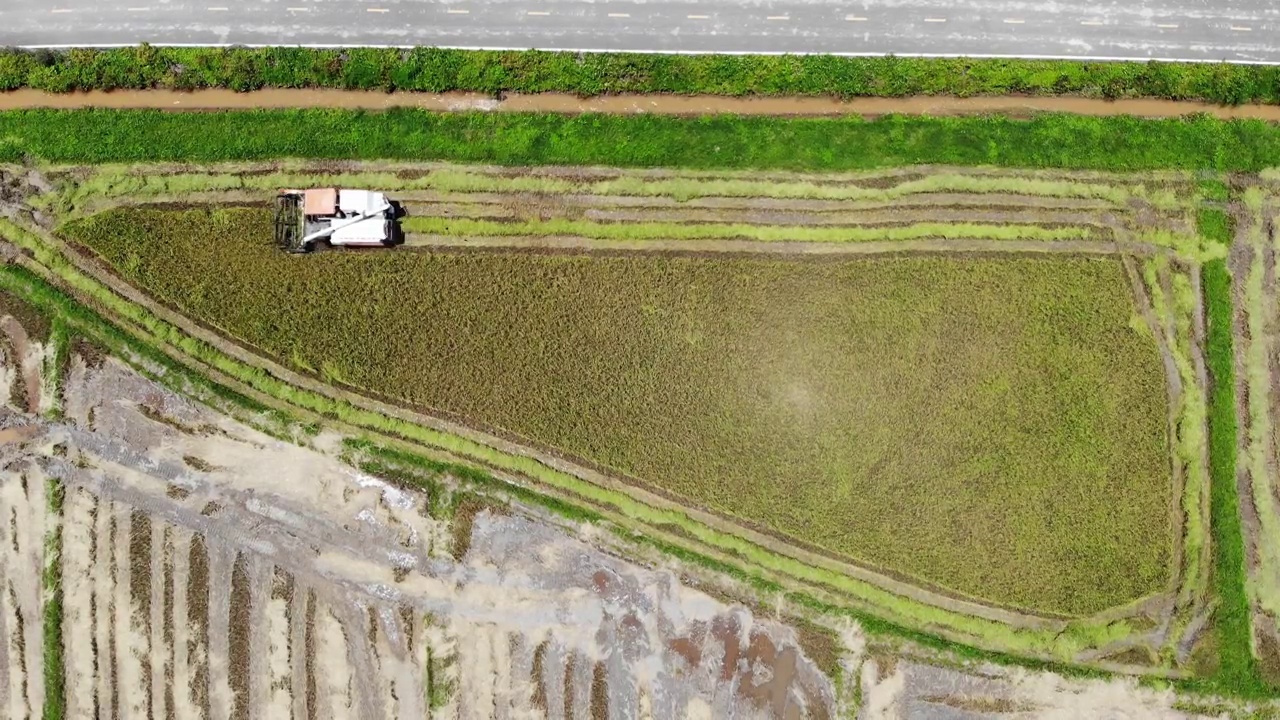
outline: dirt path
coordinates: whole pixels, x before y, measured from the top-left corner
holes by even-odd
[[[1136,99],[1114,101],[1074,97],[1041,97],[1017,96],[959,98],[948,96],[916,96],[904,98],[856,98],[845,101],[810,97],[754,98],[662,95],[614,95],[583,99],[568,94],[509,94],[500,100],[481,93],[455,93],[441,94],[314,89],[273,89],[242,93],[226,90],[176,91],[166,90],[95,92],[58,94],[32,90],[18,90],[0,94],[0,109],[109,107],[114,108],[154,108],[179,111],[241,109],[311,108],[382,109],[410,107],[436,111],[482,111],[688,115],[728,113],[745,115],[820,116],[907,114],[954,115],[1003,114],[1023,117],[1042,112],[1061,112],[1095,116],[1128,115],[1147,117],[1176,117],[1193,113],[1207,113],[1220,118],[1250,118],[1280,122],[1280,106],[1255,105],[1219,106],[1200,102]]]
[[[1115,254],[1122,251],[1129,254],[1147,256],[1169,252],[1166,248],[1144,243],[1121,243],[1090,240],[953,240],[931,239],[899,241],[839,242],[756,241],[748,240],[604,240],[570,236],[511,237],[467,237],[411,234],[406,236],[405,247],[545,250],[634,251],[696,253],[764,253],[794,255],[874,255],[919,252],[965,253],[980,252],[1023,252],[1085,254]]]
[[[410,217],[538,220],[562,218],[605,223],[661,223],[704,224],[727,223],[801,228],[812,227],[838,227],[940,223],[1066,225],[1089,227],[1114,227],[1123,225],[1114,213],[1097,211],[1087,212],[1029,207],[996,207],[990,204],[982,207],[951,208],[938,205],[928,208],[888,208],[877,211],[854,211],[814,213],[784,209],[760,212],[737,210],[709,210],[678,208],[665,209],[659,212],[601,208],[582,211],[559,207],[520,207],[520,197],[512,196],[504,206],[445,205],[422,212],[416,207],[409,208]]]

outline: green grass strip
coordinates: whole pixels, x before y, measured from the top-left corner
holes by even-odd
[[[129,48],[20,51],[11,49],[0,53],[0,91],[27,87],[55,91],[167,88],[185,89],[332,88],[390,91],[562,92],[583,96],[618,93],[708,94],[732,96],[768,95],[900,97],[919,94],[982,95],[1077,95],[1106,98],[1137,97],[1206,101],[1214,103],[1280,102],[1280,71],[1267,65],[954,58],[842,57],[826,55],[753,55],[602,53],[376,48],[160,48],[143,45]]]
[[[743,239],[767,242],[851,242],[898,241],[930,238],[947,239],[1037,240],[1046,241],[1086,239],[1097,235],[1097,230],[1078,226],[1053,228],[1031,225],[992,225],[961,223],[919,223],[906,226],[884,227],[793,227],[735,224],[629,223],[607,223],[562,219],[503,222],[472,219],[419,216],[404,218],[403,228],[408,232],[464,237],[519,237],[572,236],[605,240],[714,240]]]
[[[44,599],[43,614],[43,645],[45,701],[43,709],[43,720],[62,720],[65,713],[65,681],[62,626],[63,612],[63,593],[61,580],[62,524],[63,507],[65,498],[65,486],[58,478],[47,478],[46,491],[48,508],[47,517],[52,526],[46,533],[42,586]]]
[[[366,112],[328,109],[168,113],[161,110],[29,110],[0,113],[0,162],[34,157],[53,163],[180,161],[200,163],[306,157],[318,159],[440,160],[518,165],[594,165],[704,169],[784,169],[808,171],[842,171],[921,164],[966,165],[1130,171],[1161,169],[1255,170],[1280,164],[1280,126],[1252,120],[1219,120],[1206,116],[1171,119],[1148,119],[1050,114],[1024,120],[996,117],[795,118],[724,116],[696,118],[644,115],[481,113],[434,113],[413,109]]]
[[[1207,322],[1207,364],[1211,379],[1208,412],[1209,438],[1211,527],[1213,535],[1213,581],[1219,601],[1215,616],[1215,623],[1218,635],[1220,666],[1213,683],[1218,690],[1232,694],[1252,697],[1272,694],[1262,681],[1252,652],[1250,608],[1246,591],[1243,535],[1236,484],[1237,423],[1236,416],[1231,279],[1225,260],[1219,259],[1202,265],[1202,279]],[[1229,245],[1232,238],[1231,220],[1222,210],[1206,209],[1199,213],[1199,230],[1208,240]]]
[[[436,169],[414,177],[393,172],[293,173],[240,174],[211,172],[148,174],[145,167],[115,165],[95,168],[93,174],[71,187],[73,198],[96,197],[133,197],[235,190],[273,191],[289,187],[312,187],[319,181],[339,187],[376,187],[385,191],[427,190],[464,193],[528,193],[670,197],[680,201],[710,197],[804,199],[885,202],[917,194],[950,192],[984,194],[1006,193],[1035,196],[1102,200],[1119,206],[1135,196],[1148,199],[1157,207],[1168,210],[1182,205],[1176,193],[1139,184],[1112,184],[1020,177],[968,175],[944,172],[882,188],[860,186],[858,176],[822,176],[823,182],[804,180],[761,180],[693,175],[658,178],[632,175],[597,181],[548,176],[504,176],[461,167]]]

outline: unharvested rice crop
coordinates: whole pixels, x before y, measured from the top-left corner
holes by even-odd
[[[1134,329],[1131,288],[1115,258],[918,255],[823,261],[731,257],[542,255],[435,252],[333,253],[293,258],[273,248],[267,211],[120,209],[72,223],[64,233],[98,252],[121,274],[163,301],[279,359],[349,385],[515,435],[854,561],[981,599],[1046,612],[1087,614],[1164,589],[1170,564],[1171,502],[1165,381],[1152,337]]]

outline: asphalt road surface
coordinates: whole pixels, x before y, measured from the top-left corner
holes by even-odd
[[[471,48],[662,51],[740,53],[808,53],[999,56],[1187,60],[1280,63],[1280,5],[1261,0],[1029,0],[510,0],[89,0],[0,0],[0,44],[20,46],[71,46],[149,43],[346,46],[438,46]]]

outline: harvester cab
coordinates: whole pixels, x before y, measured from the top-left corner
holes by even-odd
[[[334,246],[377,247],[390,245],[394,234],[395,209],[382,192],[329,188],[302,190],[283,190],[277,195],[275,208],[274,231],[276,243],[289,252],[300,253],[310,252],[320,243]]]

